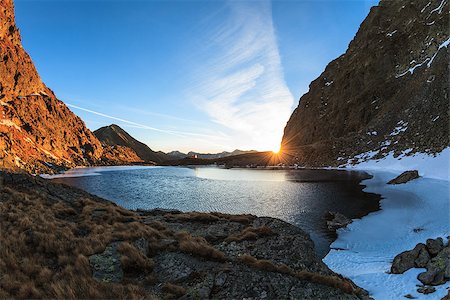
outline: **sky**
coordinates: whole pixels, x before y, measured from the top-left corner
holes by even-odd
[[[84,120],[89,129],[93,130],[113,123],[119,125],[137,139],[149,145],[153,150],[215,152],[237,150],[278,150],[285,125],[301,96],[308,91],[309,83],[320,75],[329,62],[343,54],[372,6],[379,2],[371,0],[327,0],[225,1],[179,0],[175,1],[127,0],[15,0],[16,22],[21,32],[23,45],[33,60],[43,80],[70,109]]]

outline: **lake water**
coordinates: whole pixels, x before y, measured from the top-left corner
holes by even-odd
[[[319,256],[325,256],[331,243],[335,238],[335,234],[327,230],[323,216],[328,211],[340,212],[351,218],[359,218],[379,208],[379,196],[362,192],[361,180],[368,177],[367,173],[352,171],[322,170],[269,170],[247,169],[225,169],[214,167],[154,167],[135,166],[131,167],[112,167],[84,168],[69,170],[64,176],[52,180],[78,187],[91,193],[110,200],[128,209],[148,209],[157,208],[178,209],[184,211],[217,211],[235,214],[248,213],[260,216],[268,216],[278,218],[299,226],[310,234],[315,244]]]

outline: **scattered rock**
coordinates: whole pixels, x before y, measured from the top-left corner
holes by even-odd
[[[425,294],[427,294],[433,293],[437,290],[433,287],[427,286],[422,286],[417,289],[417,292]]]
[[[120,255],[117,250],[119,242],[115,242],[107,246],[104,252],[90,256],[89,259],[90,264],[93,271],[93,278],[98,281],[105,282],[120,282],[123,277],[123,271],[121,267],[120,259]]]
[[[411,171],[406,171],[401,174],[395,178],[389,181],[388,184],[402,184],[412,180],[420,177],[418,172],[417,170],[413,170]]]
[[[349,224],[353,221],[342,214],[338,212],[328,212],[325,217],[327,220],[326,224],[327,224],[328,229],[334,231],[340,228],[346,227]]]

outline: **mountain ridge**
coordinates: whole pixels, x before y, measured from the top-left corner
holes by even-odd
[[[396,156],[422,152],[431,154],[439,152],[450,145],[448,133],[449,124],[448,77],[449,38],[448,27],[449,2],[421,0],[404,2],[400,1],[380,1],[379,5],[372,8],[345,53],[328,64],[322,74],[310,84],[309,91],[303,95],[285,127],[282,143],[283,151],[292,163],[308,166],[337,166],[349,160],[358,162],[373,158],[381,158],[391,151]]]
[[[119,126],[115,124],[112,124],[107,126],[102,127],[94,131],[94,135],[101,141],[104,146],[118,146],[127,147],[133,150],[142,161],[160,163],[168,159],[166,153],[153,151],[149,146],[135,139]]]

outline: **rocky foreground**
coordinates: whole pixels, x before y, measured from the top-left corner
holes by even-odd
[[[0,298],[154,298],[175,298],[320,299],[367,299],[367,293],[348,280],[332,272],[315,254],[313,243],[307,234],[299,228],[279,220],[270,218],[259,218],[252,215],[230,215],[218,213],[183,213],[179,211],[154,210],[150,211],[129,211],[107,201],[77,189],[24,174],[0,173],[0,229],[2,244],[0,248]]]

